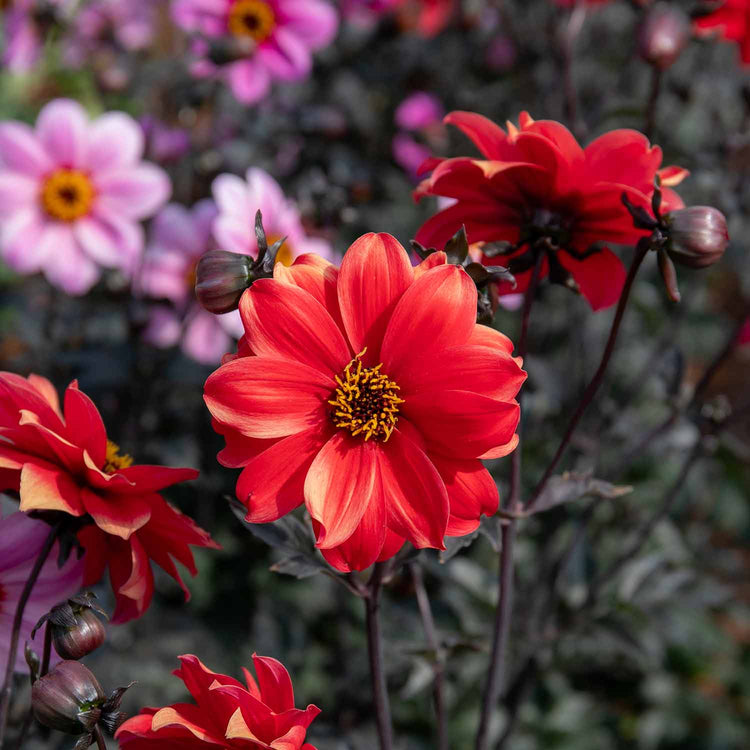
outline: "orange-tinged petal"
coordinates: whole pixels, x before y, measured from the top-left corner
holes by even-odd
[[[317,545],[320,548],[333,548],[344,542],[353,534],[361,520],[369,503],[377,500],[382,491],[378,468],[378,455],[382,445],[374,441],[366,441],[359,437],[353,437],[347,430],[339,430],[332,436],[315,457],[305,479],[304,494],[308,512],[322,527]]]
[[[60,408],[59,396],[55,387],[47,378],[31,373],[28,377],[28,381],[41,395],[60,418],[62,418],[62,414]]]
[[[414,278],[417,279],[430,269],[440,265],[445,265],[447,262],[447,254],[441,250],[430,254],[427,258],[420,262],[414,269]]]
[[[297,257],[291,267],[279,263],[275,264],[273,279],[299,287],[306,291],[325,307],[338,326],[343,330],[336,287],[339,270],[330,262],[314,254],[304,254]]]
[[[353,356],[340,330],[327,310],[313,296],[303,289],[271,279],[261,279],[253,284],[245,293],[240,302],[240,311],[245,329],[247,342],[255,354],[275,359],[283,359],[301,362],[326,374],[333,375],[340,373]]]
[[[490,327],[483,325],[476,325],[469,339],[468,344],[480,346],[487,346],[491,348],[503,348],[507,353],[512,354],[514,346],[511,340],[504,334]]]
[[[20,510],[26,512],[34,510],[58,510],[74,516],[81,516],[86,512],[81,499],[81,489],[67,472],[51,464],[39,460],[25,462],[21,471],[20,482]]]
[[[515,433],[509,442],[491,449],[479,456],[479,459],[486,460],[494,459],[504,457],[508,455],[517,448],[519,441],[519,435]]]
[[[278,438],[302,432],[321,423],[325,418],[325,405],[336,387],[335,380],[305,363],[281,359],[272,359],[262,356],[240,358],[224,364],[209,377],[205,385],[204,399],[213,416],[245,435],[255,438]]]
[[[150,505],[140,497],[136,496],[129,497],[120,495],[114,496],[102,496],[84,487],[81,491],[81,499],[87,511],[94,519],[96,525],[108,534],[112,534],[126,540],[136,531],[147,523],[151,515]]]
[[[167,727],[177,726],[186,730],[195,737],[207,744],[225,747],[224,737],[219,737],[213,734],[202,725],[205,720],[199,708],[190,704],[177,704],[174,706],[170,706],[160,709],[152,718],[151,730],[156,732]]]
[[[116,609],[110,621],[114,624],[122,623],[142,615],[149,606],[153,593],[153,576],[146,552],[135,533],[127,542],[114,535],[108,538],[108,546],[110,577],[116,600]]]
[[[392,235],[371,233],[362,236],[350,247],[344,257],[338,278],[337,291],[345,329],[354,353],[368,349],[363,358],[365,364],[374,365],[379,362],[380,347],[388,321],[396,305],[413,280],[414,273],[406,252],[399,242]]]

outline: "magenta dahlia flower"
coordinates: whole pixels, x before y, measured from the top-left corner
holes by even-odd
[[[213,182],[212,189],[219,213],[213,224],[214,236],[221,250],[257,257],[257,245],[253,223],[247,219],[254,216],[260,208],[269,245],[284,237],[288,238],[277,256],[277,261],[289,266],[297,256],[307,253],[315,253],[329,260],[333,260],[333,251],[329,243],[323,239],[308,237],[301,223],[299,212],[295,204],[286,197],[278,184],[268,173],[258,168],[250,168],[246,174],[246,181],[235,175],[229,174],[219,175]]]
[[[109,112],[91,121],[81,105],[72,100],[56,99],[41,110],[34,129],[24,123],[13,121],[0,121],[0,256],[12,269],[24,274],[42,271],[49,281],[70,294],[83,294],[100,278],[100,267],[117,268],[130,276],[140,258],[144,245],[143,230],[139,221],[152,215],[169,198],[171,187],[167,175],[159,167],[142,161],[143,131],[132,118],[122,112]]]
[[[195,300],[195,267],[200,257],[212,247],[211,226],[218,212],[212,200],[202,200],[190,210],[176,204],[168,204],[156,217],[140,274],[139,286],[145,294],[172,302],[173,308],[160,307],[155,309],[146,331],[146,337],[154,346],[165,347],[180,343],[185,354],[199,362],[206,364],[218,364],[223,355],[232,348],[232,337],[239,338],[244,331],[238,310],[218,316],[205,311]]]
[[[322,0],[174,0],[172,8],[174,21],[188,32],[201,34],[206,38],[194,40],[193,52],[200,60],[191,68],[197,77],[220,77],[226,80],[238,100],[247,104],[257,102],[268,93],[272,80],[295,81],[307,77],[312,65],[312,52],[326,46],[335,35],[338,27],[338,18],[332,6]],[[211,51],[223,50],[227,62],[217,63],[218,56]]]
[[[50,531],[50,527],[42,521],[32,519],[22,512],[14,512],[4,518],[0,517],[0,665],[7,664],[12,626],[18,601],[42,546]],[[56,542],[42,569],[25,608],[21,627],[20,644],[29,641],[41,651],[42,643],[38,635],[35,642],[31,641],[31,631],[38,620],[56,604],[77,592],[83,583],[84,559],[77,560],[75,555],[71,556],[62,568],[57,567],[58,545]],[[16,657],[15,671],[27,673],[28,669],[23,654],[23,649],[19,648]],[[52,657],[53,663],[59,660],[53,651]]]

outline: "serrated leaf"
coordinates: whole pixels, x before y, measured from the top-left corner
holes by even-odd
[[[531,515],[549,510],[562,504],[576,500],[586,496],[592,496],[604,499],[614,499],[630,493],[634,489],[630,486],[615,485],[603,480],[596,479],[587,473],[564,472],[564,474],[551,477],[543,491],[534,504],[523,515]]]

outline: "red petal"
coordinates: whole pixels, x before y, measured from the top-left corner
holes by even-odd
[[[388,321],[397,303],[412,282],[414,273],[405,250],[395,238],[387,234],[371,234],[360,237],[348,250],[341,265],[338,283],[338,296],[345,328],[353,351],[357,354],[367,347],[364,362],[375,364],[379,362],[380,347]]]
[[[408,400],[410,394],[443,390],[467,390],[507,402],[515,397],[527,375],[505,349],[466,345],[449,348],[437,354],[428,354],[413,358],[399,374],[398,382],[401,397]]]
[[[150,504],[138,496],[125,496],[121,495],[102,497],[85,487],[81,491],[81,498],[87,511],[94,519],[97,526],[107,533],[120,537],[126,540],[136,531],[147,523],[151,515]]]
[[[266,439],[250,438],[244,435],[230,427],[212,419],[212,425],[215,431],[223,435],[227,445],[217,455],[217,461],[223,466],[229,468],[241,468],[247,465],[252,458],[258,455],[275,443],[277,439]]]
[[[444,550],[443,540],[449,516],[449,504],[446,490],[438,472],[425,453],[416,445],[402,434],[397,427],[387,442],[381,443],[380,466],[388,516],[388,527],[398,535],[405,538],[418,548],[430,547]]]
[[[487,460],[499,458],[509,455],[518,446],[519,440],[518,434],[514,434],[510,441],[508,443],[492,448],[481,455],[477,458],[484,460]]]
[[[353,357],[341,332],[329,313],[312,295],[300,288],[271,279],[261,279],[253,284],[244,294],[240,302],[240,311],[245,328],[247,341],[253,352],[261,356],[304,363],[324,373],[332,375],[340,373]]]
[[[237,483],[237,497],[248,509],[246,520],[251,523],[265,523],[274,521],[290,512],[305,500],[305,480],[310,466],[330,435],[330,431],[315,429],[280,440],[250,461],[244,469]]]
[[[562,266],[570,271],[580,288],[581,294],[587,299],[593,310],[600,310],[611,306],[619,300],[627,274],[623,265],[619,258],[606,247],[583,260],[577,260],[568,253],[560,253],[558,257]]]
[[[88,396],[78,389],[76,381],[66,389],[64,400],[64,410],[67,429],[67,433],[72,442],[87,450],[97,466],[101,466],[105,463],[106,455],[106,431],[100,414],[93,402]]]
[[[399,372],[409,365],[412,359],[430,352],[436,353],[449,347],[466,343],[475,328],[477,295],[475,284],[463,270],[453,265],[445,265],[436,267],[424,274],[409,287],[395,308],[385,334],[381,351],[384,372],[396,380]]]
[[[56,389],[52,383],[44,377],[31,373],[28,377],[29,384],[32,385],[47,402],[57,415],[62,418],[59,399]],[[671,182],[664,184],[675,184]]]
[[[424,437],[430,450],[445,456],[456,458],[476,458],[495,447],[509,442],[515,432],[519,419],[519,404],[504,402],[466,391],[439,391],[411,395],[401,407],[406,417],[414,423]]]
[[[40,422],[52,429],[61,432],[65,429],[59,410],[56,394],[52,403],[54,388],[51,383],[44,378],[35,375],[30,376],[28,380],[14,373],[6,372],[0,372],[0,423],[6,426],[15,426],[18,422],[19,411],[25,409],[38,414]]]
[[[304,486],[306,504],[311,516],[322,525],[317,546],[322,549],[336,547],[348,539],[356,530],[370,502],[379,502],[382,490],[378,469],[378,455],[382,444],[353,437],[346,430],[338,430],[328,441],[316,456],[307,474]]]
[[[43,460],[24,462],[20,477],[20,510],[26,512],[34,510],[55,510],[64,512],[74,516],[81,516],[86,512],[81,499],[81,491],[78,485],[66,471],[44,461]]]
[[[494,349],[499,348],[504,349],[507,353],[512,354],[514,346],[510,338],[495,329],[489,327],[484,325],[476,325],[467,343],[471,345],[486,346]]]
[[[76,473],[83,467],[83,450],[78,446],[73,444],[63,437],[62,434],[48,428],[42,424],[37,414],[22,409],[19,413],[19,426],[26,427],[35,433],[43,442],[47,449],[49,458],[59,463],[70,471]]]
[[[116,472],[125,478],[134,486],[117,490],[125,493],[137,492],[142,494],[156,492],[180,482],[192,480],[198,477],[199,472],[191,468],[176,468],[158,465],[135,465]]]
[[[447,256],[445,252],[441,250],[431,254],[424,260],[419,263],[414,269],[414,279],[416,279],[423,275],[427,271],[439,265],[443,265],[447,264]]]
[[[110,621],[114,624],[120,624],[141,616],[149,606],[153,593],[153,576],[147,555],[136,534],[126,541],[114,536],[109,536],[108,543],[110,578],[116,598],[116,609]]]
[[[454,125],[470,138],[485,157],[489,159],[499,159],[503,158],[507,141],[507,135],[499,126],[484,116],[469,111],[453,111],[444,118],[445,123]]]
[[[206,719],[205,712],[198,706],[183,703],[165,707],[159,710],[152,718],[152,730],[161,734],[160,730],[177,728],[188,736],[187,742],[191,735],[207,745],[215,745],[223,748],[226,744],[225,737],[212,732],[210,728],[206,728]]]
[[[263,657],[253,654],[253,661],[262,701],[275,713],[282,713],[287,710],[294,708],[294,694],[291,679],[285,667],[278,661],[270,657]]]
[[[77,534],[77,538],[85,552],[84,561],[85,568],[83,586],[90,586],[99,582],[103,575],[108,562],[108,553],[107,546],[108,536],[92,523],[81,529]]]
[[[300,362],[262,357],[245,357],[224,364],[209,377],[205,385],[204,399],[213,416],[249,437],[260,438],[278,438],[298,433],[318,424],[325,419],[325,404],[337,385],[328,375]]]

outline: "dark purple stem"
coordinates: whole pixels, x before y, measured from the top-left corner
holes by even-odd
[[[1,695],[0,706],[0,750],[3,746],[12,692],[13,675],[24,611],[40,572],[50,553],[54,544],[60,527],[60,522],[51,528],[47,537],[37,556],[36,560],[27,580],[16,608],[11,635],[8,658]]]
[[[630,266],[610,331],[609,337],[598,368],[582,397],[555,454],[534,491],[527,505],[527,509],[531,510],[540,496],[557,466],[583,414],[592,401],[602,382],[611,358],[635,277],[649,249],[647,241],[642,241],[636,247],[634,256]]]
[[[96,741],[98,750],[107,750],[106,743],[100,728],[96,725],[92,733]]]

